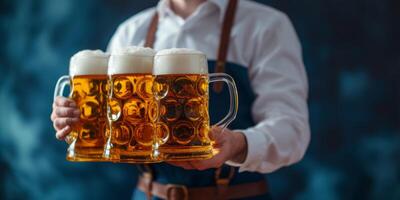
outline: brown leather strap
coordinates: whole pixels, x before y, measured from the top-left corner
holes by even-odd
[[[152,18],[148,29],[146,37],[145,44],[144,46],[147,47],[153,48],[155,40],[156,40],[156,35],[158,24],[158,14],[156,11]]]
[[[167,184],[163,184],[156,182],[152,182],[151,193],[153,195],[160,198],[170,200],[202,200],[215,199],[218,195],[218,191],[217,187],[203,187],[189,188],[183,185]],[[219,199],[236,199],[245,198],[262,195],[268,193],[268,186],[265,180],[254,182],[228,186],[224,197]],[[136,187],[143,192],[147,192],[147,185],[145,179],[141,176]]]
[[[148,173],[144,173],[140,176],[142,176],[144,186],[146,193],[145,191],[146,195],[146,199],[149,200],[153,199],[152,198],[152,192],[151,194],[152,188],[152,184],[153,182],[152,177],[153,179],[152,174]]]
[[[217,189],[217,194],[216,199],[225,199],[225,197],[228,192],[229,184],[230,182],[233,178],[235,174],[235,168],[231,166],[229,166],[223,165],[215,170],[215,181]],[[222,172],[224,168],[228,168],[229,170],[228,174],[224,176]]]
[[[221,30],[219,47],[217,60],[215,68],[215,73],[224,72],[225,65],[230,41],[231,30],[233,26],[238,0],[230,0],[228,4],[228,6],[225,12],[222,30]],[[221,92],[223,88],[223,82],[218,82],[213,84],[213,91],[217,93]]]
[[[151,194],[152,188],[152,184],[154,176],[153,174],[153,170],[152,170],[150,165],[146,164],[140,164],[136,166],[141,174],[141,178],[143,181],[143,187],[145,188],[146,198],[147,200],[151,200],[152,198],[152,192]]]

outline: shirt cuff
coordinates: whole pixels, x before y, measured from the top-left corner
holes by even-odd
[[[247,153],[245,161],[243,163],[239,163],[231,161],[227,161],[226,164],[231,166],[238,167],[239,167],[239,172],[248,171],[256,171],[257,169],[260,165],[264,158],[266,153],[267,141],[266,137],[255,130],[251,129],[247,129],[245,130],[236,130],[234,131],[242,132],[245,136],[247,143]]]

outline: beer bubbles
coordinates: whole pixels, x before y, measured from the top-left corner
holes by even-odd
[[[158,90],[154,91],[160,100],[160,122],[167,125],[166,127],[171,135],[167,143],[160,147],[160,152],[165,160],[187,160],[194,159],[209,158],[211,146],[207,131],[209,130],[208,101],[208,68],[206,56],[202,52],[190,49],[169,49],[159,51],[155,57],[153,74],[155,75],[155,84]]]
[[[158,103],[155,98],[152,91],[154,79],[152,74],[153,68],[153,63],[155,52],[151,48],[147,48],[131,46],[119,49],[113,52],[110,58],[108,71],[110,87],[109,98],[109,117],[108,136],[110,145],[107,146],[109,154],[105,155],[114,161],[125,162],[153,162],[158,160],[154,158],[155,142],[157,128],[156,121],[158,114]]]

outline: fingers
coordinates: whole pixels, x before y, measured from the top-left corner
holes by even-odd
[[[197,169],[189,162],[191,161],[177,161],[175,162],[168,162],[168,164],[172,164],[171,165],[183,168],[186,170],[190,170]]]
[[[53,110],[55,111],[53,112],[55,117],[63,117],[78,118],[80,115],[80,110],[74,107],[62,107],[56,106]]]
[[[211,159],[195,161],[171,162],[168,163],[175,166],[181,167],[187,170],[206,170],[212,168],[218,168],[220,167],[227,161],[230,154],[231,147],[229,143],[226,141],[228,141],[228,137],[232,137],[233,136],[228,129],[223,130],[221,127],[214,127],[210,129],[209,135],[210,139],[214,141],[214,147],[220,153],[218,153],[213,157]]]
[[[71,99],[65,97],[59,96],[57,96],[54,101],[55,106],[68,107],[76,107],[76,103]]]
[[[222,166],[225,162],[226,160],[226,156],[223,152],[218,154],[212,158],[207,160],[191,161],[171,162],[167,162],[170,164],[179,167],[183,168],[186,170],[206,170],[212,168],[218,168]]]
[[[218,168],[222,166],[225,162],[227,160],[223,158],[226,157],[221,153],[219,154],[218,154],[212,158],[207,160],[191,161],[190,164],[195,168],[193,169],[200,170],[204,170],[212,168]]]
[[[220,127],[214,127],[210,129],[209,133],[209,137],[211,141],[214,141],[214,147],[218,147],[226,141],[227,137],[229,137],[229,130],[227,129],[224,130]]]
[[[79,117],[79,109],[77,109],[76,104],[74,101],[68,98],[59,96],[57,97],[56,97],[52,106],[53,110],[50,117],[53,122],[54,122],[55,119],[59,117],[71,117],[71,118],[75,117]]]
[[[59,140],[65,140],[66,136],[70,133],[72,129],[71,130],[71,126],[68,125],[66,126],[62,129],[58,131],[57,130],[56,137]]]
[[[53,123],[53,125],[55,129],[55,130],[59,131],[63,129],[68,126],[71,126],[76,123],[79,122],[79,118],[56,118]]]
[[[216,140],[220,140],[222,138],[221,135],[223,133],[222,129],[223,130],[222,128],[218,126],[215,126],[211,128],[209,132],[209,135],[210,139],[215,141]]]
[[[50,117],[53,122],[53,126],[57,132],[64,130],[63,133],[67,132],[68,133],[71,131],[67,131],[71,128],[71,126],[79,121],[80,111],[77,107],[76,109],[76,103],[72,100],[68,98],[59,96],[55,98],[53,105],[53,110]],[[68,128],[65,130],[63,129]],[[69,128],[66,127],[69,126]]]

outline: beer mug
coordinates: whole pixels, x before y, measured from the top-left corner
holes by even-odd
[[[69,76],[62,76],[58,81],[55,88],[54,97],[63,95],[64,91],[66,85],[70,85],[70,93],[69,98],[73,99],[81,112],[79,122],[72,126],[72,130],[66,140],[69,145],[67,152],[67,160],[72,161],[100,161],[104,160],[102,157],[105,143],[104,132],[107,120],[106,115],[107,76],[108,58],[108,54],[98,50],[84,50],[77,53],[70,59]]]
[[[158,128],[156,122],[158,115],[158,103],[154,97],[152,90],[154,78],[152,74],[153,66],[153,61],[155,52],[151,48],[135,47],[129,47],[115,51],[110,57],[108,73],[110,87],[108,105],[108,117],[109,123],[106,134],[108,139],[104,156],[115,162],[138,162],[142,163],[149,162],[156,162],[158,154],[157,150],[159,142],[166,141],[168,134],[161,139],[157,140],[156,132]]]
[[[209,100],[209,83],[220,81],[227,83],[230,95],[230,109],[226,116],[214,126],[220,126],[224,128],[235,119],[238,107],[238,99],[236,86],[232,77],[224,73],[218,73],[208,74],[208,67],[206,55],[201,52],[188,49],[167,49],[157,53],[155,57],[153,73],[155,76],[155,83],[153,89],[156,98],[160,100],[159,114],[158,123],[168,127],[163,133],[170,135],[166,143],[158,148],[163,160],[169,161],[210,159],[213,155],[213,151],[212,142],[209,137],[210,123],[208,108]]]

